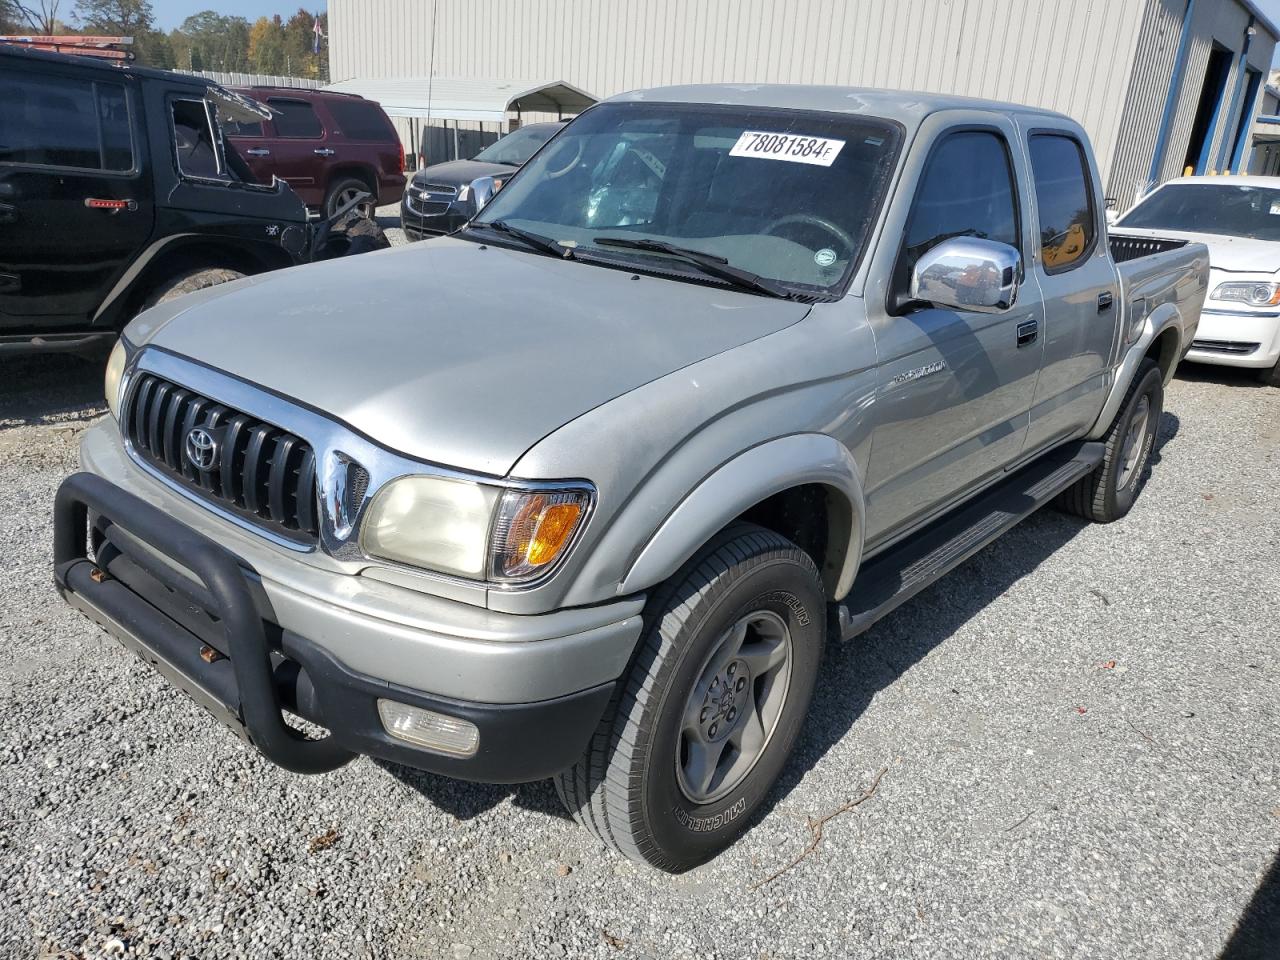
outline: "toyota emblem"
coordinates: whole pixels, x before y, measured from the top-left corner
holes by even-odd
[[[202,427],[196,427],[187,434],[185,445],[185,455],[189,462],[200,471],[205,472],[210,470],[217,461],[218,447],[216,439],[209,431]]]

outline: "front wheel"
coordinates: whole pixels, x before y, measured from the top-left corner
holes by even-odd
[[[719,535],[653,596],[646,614],[646,626],[635,661],[580,762],[557,778],[556,787],[569,813],[607,845],[628,857],[674,873],[688,869],[724,850],[746,826],[782,770],[798,736],[814,687],[825,638],[825,595],[813,560],[789,540],[757,526],[739,523]]]
[[[1128,513],[1145,484],[1150,457],[1154,447],[1163,408],[1163,375],[1155,361],[1146,360],[1138,370],[1116,418],[1105,437],[1105,455],[1099,467],[1062,493],[1056,503],[1060,508],[1095,522],[1108,523],[1119,519]]]

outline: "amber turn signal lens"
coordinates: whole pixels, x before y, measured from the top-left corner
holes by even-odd
[[[582,521],[589,499],[586,490],[523,491],[510,489],[504,496],[494,530],[493,557],[493,574],[496,579],[521,581],[538,576],[561,556],[570,544]]]

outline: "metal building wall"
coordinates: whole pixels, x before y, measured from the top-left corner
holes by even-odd
[[[844,84],[939,91],[1021,102],[1059,110],[1079,120],[1091,134],[1104,180],[1123,201],[1149,176],[1152,153],[1166,101],[1186,0],[601,0],[329,0],[332,78],[393,76],[530,77],[567,80],[599,96],[665,83],[742,81]],[[1238,0],[1196,0],[1194,35],[1166,155],[1165,175],[1180,171],[1212,39],[1239,51],[1248,14]],[[1250,63],[1268,66],[1275,40],[1260,28],[1251,48]]]
[[[1042,105],[1073,115],[1091,132],[1105,174],[1109,166],[1123,103],[1113,92],[1127,88],[1146,0],[668,0],[331,0],[329,7],[332,79],[429,74],[471,77],[532,76],[567,80],[600,96],[665,83],[733,81],[828,83],[941,91]]]

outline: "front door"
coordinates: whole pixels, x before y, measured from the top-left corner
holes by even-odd
[[[944,132],[931,149],[918,180],[885,304],[867,303],[875,333],[879,367],[878,392],[871,412],[875,424],[864,492],[866,497],[866,542],[869,550],[898,537],[993,477],[1017,459],[1024,442],[1041,351],[1037,330],[1044,317],[1037,284],[1023,280],[1013,307],[1001,313],[970,312],[909,300],[911,269],[922,254],[949,237],[970,236],[1002,242],[1024,252],[1028,211],[1015,186],[1022,159],[1009,148],[1015,137],[1007,120],[993,118],[990,125]]]
[[[141,107],[130,84],[100,79],[102,71],[33,62],[21,71],[0,68],[0,335],[57,327],[82,330],[151,235],[154,212],[146,173],[140,126],[135,119]]]

